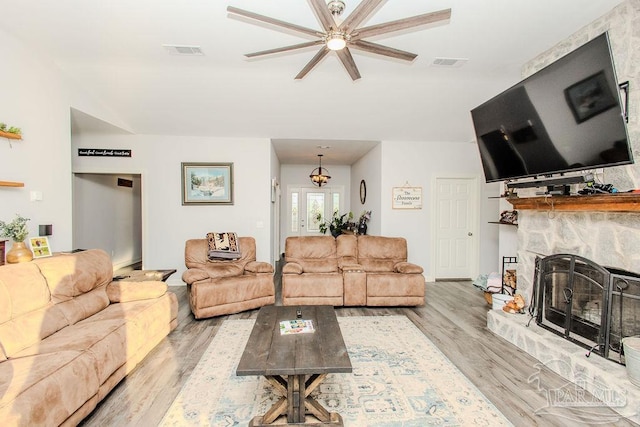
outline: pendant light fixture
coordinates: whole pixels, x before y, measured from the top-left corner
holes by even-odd
[[[314,169],[309,176],[313,184],[321,187],[327,183],[332,176],[327,175],[328,170],[322,168],[321,160],[323,155],[318,153],[319,161],[319,167]]]

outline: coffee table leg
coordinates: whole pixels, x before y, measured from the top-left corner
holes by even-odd
[[[288,423],[306,426],[320,426],[324,425],[343,426],[343,420],[339,414],[327,411],[317,400],[313,399],[310,395],[322,382],[328,374],[313,374],[307,380],[306,375],[290,375],[286,377],[276,376],[264,376],[272,384],[276,392],[280,393],[282,397],[262,416],[255,417],[248,426],[253,427],[260,427],[270,425],[281,415],[286,414]],[[316,416],[319,422],[306,423],[306,413]]]
[[[305,375],[288,375],[287,397],[288,403],[287,418],[289,423],[301,423],[305,421],[305,385],[306,387],[305,379]]]

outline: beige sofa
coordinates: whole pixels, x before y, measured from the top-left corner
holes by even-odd
[[[207,255],[209,248],[207,239],[195,239],[187,240],[185,247],[185,264],[188,269],[182,274],[182,279],[188,286],[189,299],[191,310],[196,319],[236,313],[275,303],[275,288],[273,278],[274,270],[272,264],[256,261],[256,250],[255,239],[251,237],[238,237],[241,254],[241,258],[237,260],[209,260]]]
[[[416,306],[424,304],[425,292],[425,281],[422,268],[407,261],[407,244],[405,238],[370,236],[340,235],[335,239],[329,236],[288,237],[285,243],[285,263],[282,273],[282,299],[284,305],[380,306]]]
[[[176,296],[168,291],[164,282],[112,282],[112,262],[104,251],[95,249],[71,254],[64,254],[0,267],[0,418],[2,426],[43,426],[76,425],[176,326],[178,305]]]

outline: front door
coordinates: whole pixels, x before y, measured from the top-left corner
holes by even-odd
[[[287,233],[288,236],[306,236],[317,235],[320,233],[319,226],[324,219],[330,219],[334,210],[340,210],[340,201],[342,197],[342,189],[333,187],[295,187],[288,190],[288,201],[289,207]],[[321,220],[318,220],[318,214],[321,214]]]
[[[436,178],[436,258],[435,279],[469,279],[477,275],[478,263],[477,224],[478,186],[476,178]]]

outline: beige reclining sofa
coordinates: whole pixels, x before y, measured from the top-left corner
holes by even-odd
[[[329,236],[288,237],[285,243],[285,263],[282,273],[282,295],[283,305],[381,306],[416,306],[424,304],[425,292],[425,280],[420,266],[407,262],[407,244],[405,238],[372,236],[341,235],[336,238]]]
[[[111,259],[104,251],[95,249],[71,254],[63,254],[0,267],[0,426],[42,426],[77,425],[177,324],[178,303],[175,294],[167,291],[167,285],[162,282],[112,282],[113,273]]]

